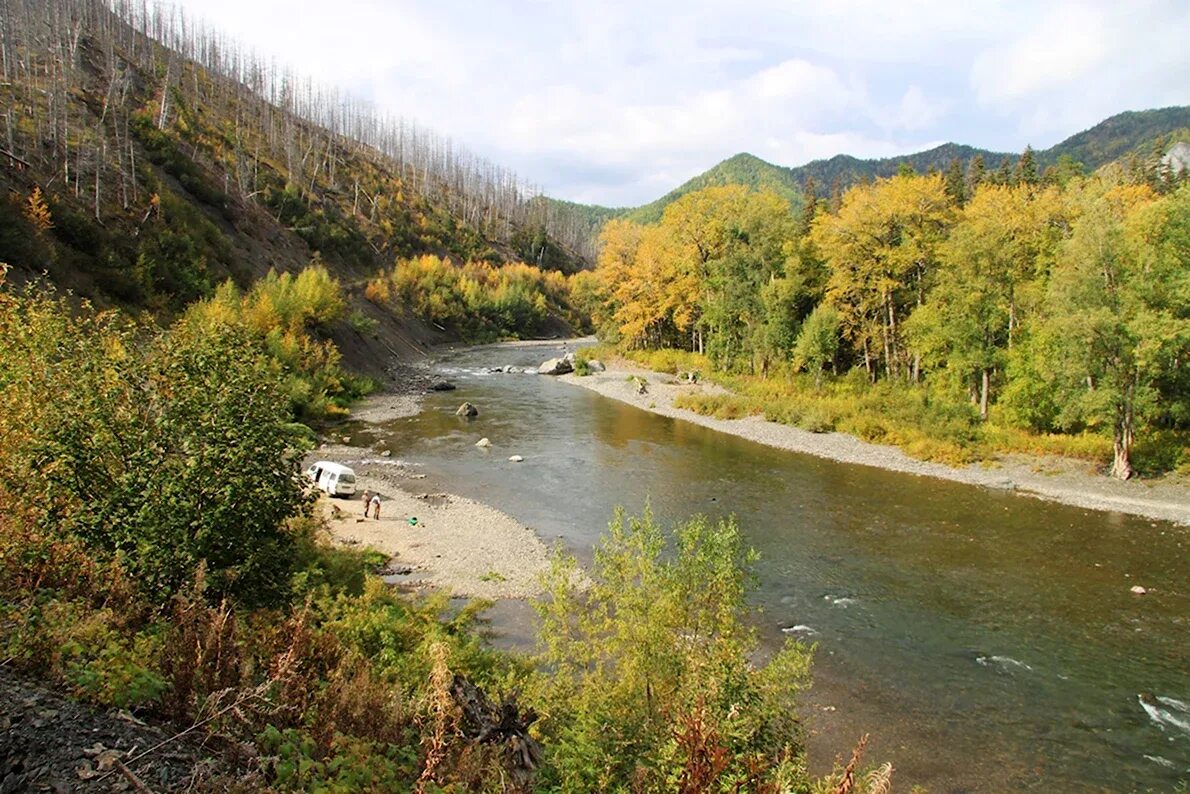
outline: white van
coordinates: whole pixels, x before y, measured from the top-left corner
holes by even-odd
[[[356,476],[352,469],[344,465],[326,461],[317,461],[307,469],[306,475],[315,485],[319,489],[331,496],[353,496],[356,491]]]

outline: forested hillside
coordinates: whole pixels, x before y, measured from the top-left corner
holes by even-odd
[[[740,153],[718,164],[706,172],[690,180],[656,201],[626,212],[623,217],[638,223],[653,223],[660,220],[665,208],[684,195],[708,187],[720,185],[742,185],[756,190],[769,189],[786,198],[794,209],[800,208],[803,187],[788,169],[774,165],[750,154]]]
[[[710,186],[736,184],[755,189],[771,189],[798,205],[802,194],[809,191],[821,197],[836,196],[854,184],[890,177],[907,166],[917,173],[960,171],[965,177],[971,169],[999,172],[1000,182],[1012,177],[1023,154],[998,152],[955,143],[947,143],[922,152],[881,159],[863,159],[844,154],[794,167],[775,165],[748,153],[739,153],[695,177],[659,199],[639,207],[620,210],[617,215],[641,224],[659,221],[665,208],[685,194]],[[1048,169],[1088,172],[1120,159],[1134,157],[1151,166],[1156,151],[1163,153],[1178,140],[1190,140],[1190,107],[1175,107],[1143,111],[1120,113],[1045,150],[1031,151],[1034,166],[1041,175]]]
[[[840,429],[869,440],[898,443],[919,456],[959,462],[1005,450],[1054,451],[1109,463],[1112,475],[1127,479],[1138,469],[1159,474],[1190,462],[1190,372],[1190,190],[1185,173],[1117,164],[1087,178],[1068,173],[1044,177],[1026,157],[1007,176],[973,170],[966,175],[903,173],[853,187],[835,201],[813,199],[796,215],[780,194],[734,186],[704,188],[679,198],[653,226],[615,219],[604,228],[599,266],[580,289],[604,336],[627,350],[694,350],[683,366],[714,370],[737,390],[735,394],[690,398],[685,407],[724,416],[756,413],[818,431]]]
[[[168,8],[125,0],[13,0],[0,11],[4,46],[0,87],[4,127],[0,150],[0,182],[8,194],[0,204],[0,260],[14,268],[9,279],[24,280],[38,274],[100,302],[172,316],[228,278],[243,287],[269,270],[294,271],[317,259],[350,286],[400,258],[424,254],[495,264],[522,260],[565,271],[579,269],[590,230],[573,225],[509,172],[467,153],[448,139],[275,68]]]

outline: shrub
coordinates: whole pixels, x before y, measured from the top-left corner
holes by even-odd
[[[369,317],[362,312],[355,310],[348,316],[348,322],[351,328],[362,335],[374,335],[379,328],[380,322],[374,318]]]
[[[564,316],[576,329],[585,326],[585,319],[570,306],[569,283],[562,274],[519,263],[495,266],[487,262],[475,261],[459,265],[432,255],[398,261],[390,273],[369,283],[365,292],[369,300],[379,303],[399,302],[427,321],[456,330],[471,342],[537,334],[551,315]]]
[[[596,550],[590,585],[584,592],[574,559],[558,556],[546,580],[547,598],[539,605],[541,664],[551,673],[537,682],[541,695],[553,704],[542,726],[549,763],[547,786],[569,790],[670,790],[696,760],[692,743],[680,741],[681,731],[695,726],[723,746],[722,780],[746,780],[779,788],[803,781],[804,771],[794,700],[808,681],[809,651],[792,641],[761,667],[750,662],[757,646],[746,603],[755,554],[745,548],[734,521],[711,523],[699,517],[676,527],[670,539],[647,510],[641,518],[628,518],[618,511],[601,546]]]
[[[146,595],[162,605],[205,564],[212,596],[232,595],[247,603],[273,603],[286,596],[291,564],[283,521],[301,507],[301,488],[285,460],[289,414],[274,367],[241,332],[202,333],[180,329],[145,343],[137,329],[125,326],[113,316],[84,313],[77,318],[62,300],[28,294],[4,297],[6,311],[0,312],[0,330],[9,341],[0,353],[0,381],[10,384],[0,401],[7,432],[0,462],[5,499],[29,506],[36,524],[50,537],[75,537],[94,552],[120,562]]]

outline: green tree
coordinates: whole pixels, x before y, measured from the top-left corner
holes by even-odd
[[[973,195],[978,187],[987,180],[985,160],[983,154],[976,154],[971,160],[968,167],[967,176],[967,185],[966,194],[969,196]]]
[[[75,313],[63,301],[35,293],[10,296],[0,318],[0,330],[8,341],[0,353],[1,411],[5,417],[1,464],[6,495],[34,510],[44,531],[80,538],[96,555],[122,563],[143,593],[163,605],[204,567],[209,593],[251,605],[281,602],[288,596],[293,551],[284,520],[300,511],[303,492],[287,459],[290,415],[276,367],[248,336],[229,328],[216,333],[191,333],[183,329],[154,338],[109,314]]]
[[[1037,184],[1039,180],[1038,168],[1035,154],[1031,146],[1027,145],[1025,149],[1017,163],[1014,176],[1017,183],[1031,186]]]
[[[817,305],[801,326],[793,353],[794,367],[814,372],[816,389],[821,385],[822,374],[828,365],[832,366],[837,355],[840,339],[841,318],[838,312],[831,306],[824,303]]]
[[[1190,357],[1190,251],[1190,192],[1185,188],[1157,202],[1148,186],[1119,186],[1091,192],[1084,198],[1088,205],[1055,263],[1046,302],[1047,315],[1039,333],[1038,347],[1061,406],[1057,422],[1067,427],[1081,423],[1110,430],[1113,440],[1112,476],[1125,480],[1135,474],[1131,456],[1134,441],[1161,413],[1185,416],[1190,393],[1180,363]]]
[[[938,251],[943,264],[927,303],[910,318],[906,327],[914,349],[921,353],[927,366],[950,378],[955,388],[968,391],[979,405],[981,418],[987,419],[994,375],[1003,371],[1005,355],[1019,326],[1021,295],[1028,293],[1041,263],[1048,262],[1057,243],[1063,204],[1054,190],[1036,192],[1025,186],[1011,187],[987,185],[977,191]]]
[[[956,157],[950,162],[945,175],[946,192],[957,206],[963,206],[967,199],[967,187],[966,182],[959,159]]]

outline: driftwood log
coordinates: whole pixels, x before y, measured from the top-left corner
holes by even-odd
[[[518,695],[514,692],[498,704],[494,704],[479,688],[461,676],[455,675],[451,687],[451,695],[463,714],[459,729],[465,738],[478,744],[488,744],[502,747],[508,769],[518,787],[527,786],[542,758],[542,749],[538,742],[529,735],[529,726],[539,718],[532,708],[521,710],[516,701]]]

